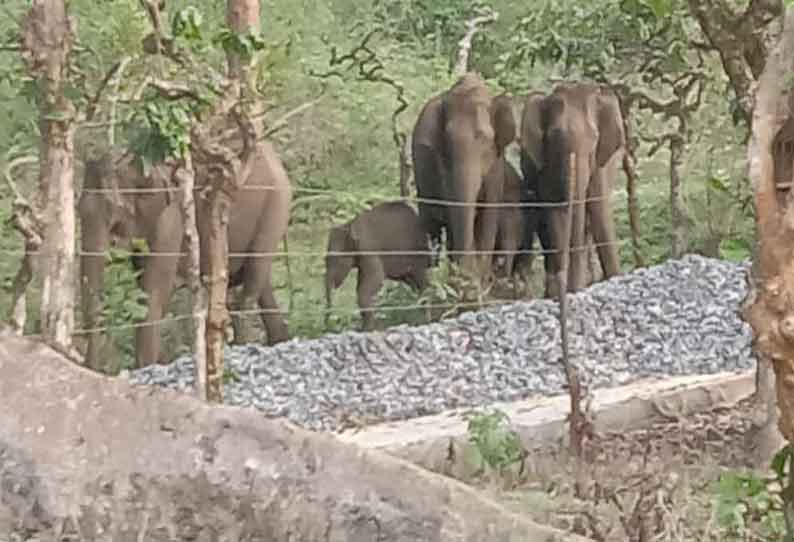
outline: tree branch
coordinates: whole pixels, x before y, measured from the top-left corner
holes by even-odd
[[[382,29],[376,28],[366,33],[361,42],[350,51],[342,56],[338,56],[336,47],[331,46],[331,58],[329,62],[330,67],[341,66],[346,73],[357,68],[356,80],[360,81],[387,85],[395,91],[397,104],[391,115],[392,138],[398,150],[401,192],[403,196],[408,196],[407,188],[411,167],[405,149],[407,138],[406,134],[399,128],[399,116],[410,106],[405,96],[405,89],[402,83],[385,74],[385,67],[382,61],[369,45],[370,40]],[[323,79],[337,77],[344,80],[344,75],[338,68],[321,73],[310,71],[311,75]]]
[[[84,117],[85,121],[90,122],[92,121],[98,107],[98,104],[101,99],[102,94],[110,82],[116,74],[120,74],[125,69],[131,58],[125,56],[123,59],[113,64],[104,76],[89,102]]]
[[[459,42],[458,56],[454,71],[457,76],[463,76],[468,70],[469,58],[474,37],[481,27],[494,22],[498,19],[499,13],[486,6],[482,11],[484,11],[467,22],[467,30],[463,37]]]
[[[38,163],[39,159],[37,155],[25,155],[11,160],[3,170],[3,177],[14,198],[12,205],[12,214],[8,221],[23,235],[26,243],[31,245],[38,249],[42,242],[42,226],[39,209],[28,201],[19,190],[13,177],[13,171],[22,165]]]
[[[710,49],[718,52],[737,99],[740,113],[747,124],[750,124],[753,106],[752,91],[752,84],[762,71],[767,52],[768,27],[770,22],[783,13],[783,0],[752,0],[743,14],[735,13],[724,0],[688,0],[689,10],[700,26]]]
[[[299,105],[271,123],[269,128],[265,130],[261,137],[258,139],[265,139],[273,135],[288,125],[288,121],[292,118],[315,106],[317,104],[324,98],[326,88],[324,87],[319,96],[311,101]]]

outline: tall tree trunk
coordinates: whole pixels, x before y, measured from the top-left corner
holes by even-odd
[[[683,136],[673,136],[669,143],[670,155],[669,159],[671,228],[672,232],[671,241],[671,257],[680,258],[686,251],[688,247],[687,231],[688,225],[687,215],[683,200],[682,193],[680,169],[683,163],[684,141]]]
[[[757,88],[750,143],[748,148],[749,174],[754,190],[758,240],[757,274],[758,284],[748,300],[745,316],[754,330],[754,341],[760,364],[770,364],[774,372],[778,408],[780,412],[778,426],[784,438],[794,443],[794,210],[792,190],[783,206],[778,202],[774,172],[773,141],[781,127],[792,114],[786,86],[786,76],[794,71],[794,9],[787,9],[783,34],[767,60]],[[760,378],[771,376],[768,372],[759,374],[759,386],[764,385]]]
[[[208,292],[206,337],[207,401],[223,402],[224,347],[226,326],[229,318],[226,301],[228,289],[228,229],[230,200],[230,193],[246,181],[250,169],[246,167],[227,167],[234,178],[219,177],[209,196],[209,206],[210,226],[207,246],[208,252]],[[231,30],[241,34],[259,30],[260,5],[258,0],[227,0],[227,23]],[[230,51],[227,58],[229,78],[235,82],[230,91],[235,94],[234,98],[240,105],[249,99],[249,81],[247,60]]]
[[[75,229],[74,154],[75,108],[64,92],[67,81],[68,61],[74,38],[73,22],[68,16],[64,0],[33,0],[24,23],[24,29],[22,53],[31,74],[37,82],[40,90],[39,101],[40,116],[39,123],[41,137],[39,163],[39,188],[43,205],[43,228],[40,267],[44,274],[41,307],[42,334],[60,348],[70,349],[74,327],[75,271]]]

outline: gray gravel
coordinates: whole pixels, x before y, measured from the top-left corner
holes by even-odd
[[[424,415],[459,406],[482,406],[495,401],[516,400],[532,395],[561,393],[566,379],[561,369],[557,303],[548,299],[505,304],[425,326],[412,327],[405,325],[374,333],[347,332],[309,340],[292,340],[269,348],[253,344],[226,348],[226,363],[240,378],[226,384],[226,403],[237,405],[253,405],[269,416],[283,416],[308,429],[337,429],[344,414],[363,419],[393,420]],[[743,370],[754,366],[750,327],[739,318],[738,310],[746,292],[745,276],[750,266],[691,255],[604,281],[569,297],[571,313],[569,324],[572,361],[580,365],[585,384],[591,387],[614,386],[653,376],[700,374]],[[185,355],[169,365],[155,365],[131,372],[128,376],[135,383],[160,385],[185,390],[192,388],[192,359]]]

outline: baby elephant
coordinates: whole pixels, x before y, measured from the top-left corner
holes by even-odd
[[[332,291],[340,287],[353,267],[358,268],[357,301],[362,314],[363,330],[374,330],[374,314],[371,308],[385,279],[403,282],[420,292],[427,286],[426,274],[431,262],[426,233],[415,210],[405,202],[384,202],[366,211],[348,223],[333,227],[330,231],[327,248],[325,281],[327,306],[330,312]],[[410,254],[410,252],[421,252],[421,254]],[[367,252],[360,255],[355,252]]]
[[[497,276],[508,277],[516,274],[528,258],[518,252],[526,249],[527,208],[522,208],[518,204],[530,201],[525,183],[515,168],[503,156],[501,166],[504,176],[503,203],[517,203],[515,207],[506,206],[499,209],[495,250],[508,251],[493,260]]]

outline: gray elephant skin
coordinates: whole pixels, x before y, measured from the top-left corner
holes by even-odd
[[[341,286],[352,269],[358,268],[357,299],[362,316],[362,327],[365,331],[374,329],[375,319],[372,306],[385,279],[403,282],[421,293],[427,285],[427,272],[431,262],[426,232],[416,211],[409,204],[399,201],[381,203],[362,213],[347,223],[333,227],[330,231],[327,245],[325,286],[328,312],[332,305],[332,292]]]
[[[148,295],[145,325],[136,328],[136,363],[138,367],[161,361],[160,324],[174,288],[184,285],[187,272],[186,246],[179,194],[171,192],[123,193],[122,190],[164,187],[170,184],[170,169],[162,164],[155,166],[149,176],[144,176],[137,162],[128,152],[115,159],[109,156],[87,161],[83,187],[89,189],[100,189],[104,192],[83,191],[78,205],[82,231],[81,248],[85,253],[81,258],[81,275],[84,327],[91,329],[97,325],[105,262],[104,254],[112,245],[129,247],[133,238],[145,239],[150,252],[165,252],[171,255],[134,257],[133,264],[142,271],[140,286]],[[232,195],[228,228],[229,253],[273,253],[286,232],[292,196],[290,182],[281,161],[270,143],[260,142],[256,150],[255,163],[244,187]],[[229,287],[243,286],[236,306],[242,308],[260,307],[269,345],[288,339],[288,330],[274,295],[271,274],[273,256],[229,257]],[[196,197],[196,215],[201,255],[201,273],[207,273],[207,250],[209,222],[208,203]],[[98,352],[98,335],[89,332],[86,359],[96,360]],[[206,173],[196,172],[196,186],[206,184]]]
[[[470,271],[490,271],[497,230],[499,209],[495,207],[474,208],[477,202],[494,203],[502,201],[503,178],[488,175],[493,166],[504,154],[505,149],[516,137],[517,129],[509,97],[504,95],[494,98],[480,76],[472,71],[463,76],[448,90],[430,99],[421,110],[412,133],[412,158],[419,201],[418,212],[433,243],[439,242],[442,230],[446,230],[450,259]],[[425,200],[444,200],[457,203],[453,205],[431,203]],[[473,255],[474,250],[487,252],[478,259]]]
[[[522,173],[534,202],[563,204],[568,201],[569,155],[574,152],[576,177],[570,239],[564,239],[568,205],[546,206],[534,209],[528,217],[527,232],[530,248],[533,234],[537,234],[545,254],[546,296],[556,296],[558,287],[556,276],[561,264],[561,248],[565,246],[584,248],[586,239],[585,223],[588,219],[605,279],[621,273],[613,213],[610,198],[617,167],[625,151],[625,134],[618,99],[614,92],[604,86],[586,83],[559,84],[549,95],[531,91],[524,103],[519,141]],[[570,250],[570,264],[567,280],[569,293],[585,287],[588,250]]]
[[[494,166],[490,175],[502,176],[504,185],[502,202],[506,204],[515,204],[515,206],[504,206],[499,208],[499,212],[495,251],[500,252],[499,257],[494,260],[495,275],[503,277],[514,276],[529,264],[528,254],[521,252],[526,250],[529,214],[528,208],[520,205],[530,201],[531,196],[523,179],[506,157],[502,157]],[[496,261],[501,261],[501,265],[497,265]]]

